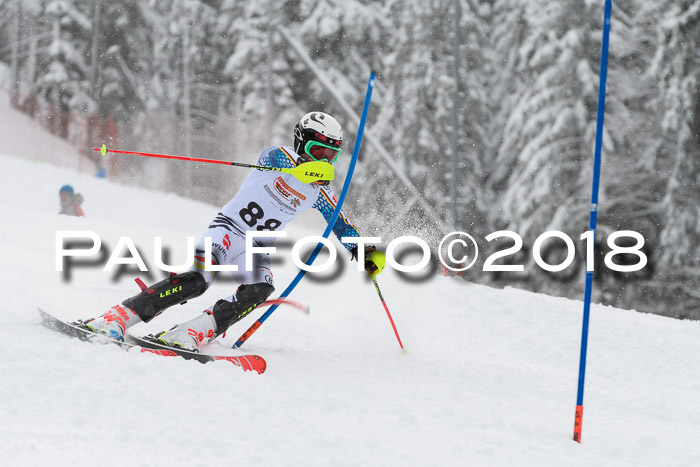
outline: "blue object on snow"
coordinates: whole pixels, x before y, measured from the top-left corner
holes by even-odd
[[[590,214],[589,221],[589,231],[593,231],[593,239],[594,243],[597,226],[597,221],[599,186],[601,165],[606,85],[611,11],[611,0],[605,0],[604,12],[603,35],[602,41],[597,120],[594,156],[594,164]],[[576,420],[574,440],[580,442],[584,390],[588,339],[593,278],[593,270],[589,271],[587,266],[584,296],[584,303],[578,384],[577,395],[577,412],[581,411],[580,419]]]

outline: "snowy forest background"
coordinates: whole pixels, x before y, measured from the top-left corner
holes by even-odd
[[[588,226],[604,0],[488,0],[258,0],[0,0],[0,60],[11,70],[4,85],[10,87],[15,105],[21,108],[32,94],[72,116],[66,137],[88,149],[104,142],[91,134],[86,142],[85,122],[91,118],[112,119],[120,131],[106,144],[117,148],[254,162],[263,146],[291,143],[291,127],[308,110],[323,110],[336,116],[346,128],[345,159],[337,164],[341,174],[346,170],[357,126],[342,101],[359,114],[370,69],[378,74],[362,153],[346,208],[364,235],[380,235],[389,240],[403,234],[418,234],[435,246],[444,233],[457,229],[480,239],[480,261],[465,276],[466,280],[582,298],[584,263],[554,275],[537,267],[528,248],[541,233],[554,229],[566,231],[583,251],[579,236]],[[649,266],[637,273],[612,273],[597,260],[594,301],[681,318],[700,319],[700,30],[700,3],[696,0],[620,0],[613,2],[598,232],[600,260],[606,251],[605,237],[616,230],[636,230],[645,236]],[[110,160],[112,175],[121,181],[170,191],[217,204],[226,203],[245,174],[244,170],[132,158]],[[508,244],[488,245],[483,236],[506,228],[523,236],[525,247],[510,262],[525,264],[525,273],[486,274],[479,269],[488,254]],[[551,250],[547,261],[555,264],[561,252]]]

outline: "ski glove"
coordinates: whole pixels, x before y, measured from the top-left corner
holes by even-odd
[[[372,278],[380,273],[383,269],[385,265],[385,256],[384,252],[378,251],[374,245],[366,245],[364,255],[365,269]],[[358,249],[356,245],[351,251],[351,260],[358,260]]]
[[[373,247],[370,248],[372,250],[366,249],[365,256],[365,269],[372,278],[381,273],[385,265],[385,253],[381,251],[377,250]]]

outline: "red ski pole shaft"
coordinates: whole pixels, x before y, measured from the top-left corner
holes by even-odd
[[[378,285],[376,278],[372,277],[375,288],[382,303],[389,319],[401,349],[405,352],[405,349],[398,333],[397,328],[391,315]]]
[[[271,167],[262,166],[242,163],[227,161],[182,156],[161,154],[141,152],[117,150],[113,149],[106,149],[103,145],[103,148],[93,148],[93,150],[98,151],[104,154],[108,152],[122,154],[127,154],[148,157],[170,159],[190,161],[228,165],[249,168],[253,168],[265,170],[275,170],[275,168]]]
[[[273,171],[291,174],[304,183],[310,183],[334,179],[334,170],[332,164],[322,161],[312,161],[304,163],[292,168],[277,167],[258,165],[236,162],[181,156],[151,153],[109,149],[103,144],[101,148],[93,148],[93,150],[99,151],[103,156],[108,152],[120,154],[136,155],[140,156],[158,158],[211,163],[218,164],[269,171]]]

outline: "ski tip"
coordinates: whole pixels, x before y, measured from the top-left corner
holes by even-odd
[[[410,352],[408,347],[404,347],[400,349],[399,352],[400,355],[405,356],[409,354]]]
[[[254,358],[256,362],[256,367],[258,368],[253,368],[258,374],[262,374],[266,371],[267,367],[266,361],[261,357],[256,355]]]
[[[140,348],[140,352],[143,353],[150,353],[162,356],[166,356],[177,357],[180,356],[172,350],[162,349]]]
[[[257,355],[243,355],[241,356],[213,356],[211,360],[218,361],[227,361],[241,368],[245,371],[254,371],[261,375],[266,371],[267,367],[266,361],[261,357]]]

